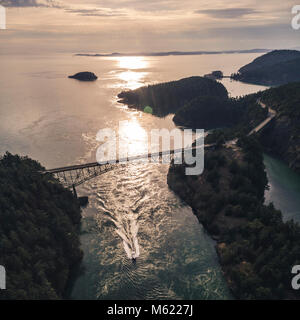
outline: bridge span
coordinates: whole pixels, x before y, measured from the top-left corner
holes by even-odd
[[[47,169],[41,172],[44,174],[52,174],[56,178],[67,188],[73,188],[75,194],[75,190],[74,188],[89,180],[94,178],[105,173],[116,169],[121,166],[126,166],[128,163],[144,159],[151,159],[155,162],[157,162],[164,157],[170,156],[170,160],[176,153],[188,152],[192,152],[203,147],[203,144],[202,146],[194,146],[186,149],[182,149],[182,148],[163,151],[155,153],[151,153],[128,157],[103,163],[94,162],[51,169]],[[208,144],[204,146],[206,149],[215,147],[215,144]]]
[[[181,149],[175,149],[153,153],[144,154],[111,161],[111,162],[100,163],[96,162],[82,164],[56,168],[42,171],[43,174],[52,174],[56,178],[67,188],[73,188],[74,194],[76,194],[75,186],[76,187],[93,178],[115,169],[121,166],[124,166],[131,162],[143,159],[152,159],[156,162],[164,157],[169,155],[174,157],[175,153],[182,153],[184,149],[180,148]],[[267,118],[247,134],[251,135],[259,132],[273,120],[276,115],[276,111],[268,107],[268,114]],[[236,138],[225,143],[226,147],[231,147],[236,144],[237,140]],[[185,152],[189,151],[191,152],[199,148],[203,148],[203,144],[202,146],[194,146],[184,150]],[[208,144],[204,145],[204,148],[213,148],[217,145],[215,144]],[[258,102],[262,108],[266,108],[267,106],[259,100],[256,102]]]

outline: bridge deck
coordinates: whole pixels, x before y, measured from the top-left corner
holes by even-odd
[[[174,155],[175,153],[179,153],[191,151],[195,150],[199,148],[203,148],[203,145],[199,146],[193,146],[189,148],[185,149],[181,148],[158,152],[134,156],[129,157],[117,160],[113,160],[109,162],[94,162],[51,169],[42,171],[41,173],[46,174],[52,174],[64,184],[68,188],[72,187],[74,188],[79,185],[95,177],[104,173],[112,170],[116,168],[118,164],[123,165],[131,161],[150,158],[155,161],[163,156]],[[258,132],[268,124],[276,115],[276,111],[270,108],[269,109],[269,113],[267,118],[261,123],[249,132],[248,136]],[[226,146],[229,147],[236,145],[237,139],[235,139],[226,142]],[[204,148],[208,148],[215,147],[216,143],[204,145]],[[262,108],[266,108],[266,105],[259,100],[258,101]]]
[[[182,148],[163,151],[155,153],[151,153],[124,158],[117,160],[113,160],[108,163],[115,164],[120,164],[124,163],[141,159],[154,158],[160,158],[164,156],[171,155],[177,153],[183,152],[183,150],[188,151],[190,151],[198,149],[203,147],[203,146],[193,146],[192,148],[186,149],[182,149]],[[93,163],[88,163],[82,164],[63,167],[51,169],[43,171],[43,173],[51,173],[53,174],[63,172],[95,167],[107,164],[107,162],[91,162]],[[216,144],[208,144],[204,146],[204,147],[209,148],[215,145]]]

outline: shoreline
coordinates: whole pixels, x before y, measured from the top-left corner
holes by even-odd
[[[291,299],[298,299],[297,292],[293,292],[288,281],[283,277],[284,281],[274,288],[263,275],[264,271],[264,263],[260,268],[259,263],[265,260],[265,265],[271,265],[278,258],[273,254],[268,258],[264,255],[264,251],[273,250],[272,244],[265,244],[260,237],[266,232],[272,234],[281,233],[283,238],[288,239],[290,231],[282,231],[290,225],[298,230],[300,227],[290,221],[283,222],[281,213],[271,205],[264,205],[264,190],[268,183],[267,178],[259,180],[261,176],[266,175],[261,156],[257,156],[256,164],[247,179],[247,174],[242,176],[240,169],[248,165],[244,158],[246,153],[242,149],[234,151],[229,148],[220,148],[213,153],[207,152],[210,158],[217,156],[226,158],[225,164],[217,165],[217,170],[220,174],[220,180],[217,185],[210,178],[214,169],[208,169],[199,177],[194,177],[185,176],[183,172],[183,165],[171,165],[168,174],[168,185],[177,195],[191,207],[198,220],[212,239],[216,241],[215,248],[224,277],[233,296],[238,299],[276,299],[280,298]],[[284,276],[290,267],[289,261],[294,261],[298,257],[289,253],[290,257],[283,261],[283,265],[280,269]],[[289,240],[283,240],[277,248],[279,254]],[[290,243],[290,250],[296,249],[296,241]],[[256,173],[258,178],[257,182],[250,177]],[[232,166],[232,159],[237,161],[238,167]],[[248,188],[241,187],[248,179]],[[262,251],[255,249],[257,245],[265,250]],[[237,182],[236,186],[231,184]]]

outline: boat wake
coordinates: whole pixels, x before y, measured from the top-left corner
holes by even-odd
[[[117,228],[116,233],[120,236],[123,241],[123,246],[128,258],[130,259],[134,259],[140,256],[140,251],[137,234],[138,234],[138,230],[139,226],[137,221],[136,221],[134,217],[130,216],[124,221],[124,220],[120,223],[116,221],[114,221],[114,222]]]

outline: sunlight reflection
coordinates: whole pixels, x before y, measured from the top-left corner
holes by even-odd
[[[137,56],[131,57],[114,57],[113,59],[116,63],[119,69],[116,73],[117,78],[121,81],[118,86],[123,88],[133,90],[139,88],[145,84],[144,80],[148,73],[149,72],[145,72],[145,68],[148,68],[149,64],[145,57]]]
[[[126,88],[130,89],[134,89],[133,90],[143,85],[142,79],[144,78],[147,73],[143,72],[125,71],[127,72],[122,72],[118,74],[118,78],[126,82]]]
[[[141,69],[148,67],[148,63],[145,59],[144,57],[118,57],[117,60],[120,68],[128,69],[132,70]]]
[[[140,124],[136,117],[134,117],[128,121],[123,121],[120,123],[119,132],[120,141],[121,141],[119,148],[120,152],[120,157],[126,153],[126,150],[128,150],[128,156],[132,156],[140,154],[148,153],[148,136],[145,130]]]

